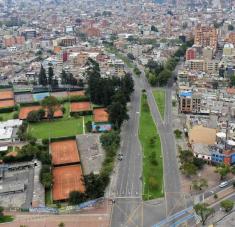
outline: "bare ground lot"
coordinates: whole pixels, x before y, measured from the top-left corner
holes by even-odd
[[[97,173],[99,173],[100,170],[104,159],[104,152],[99,141],[100,136],[97,134],[84,134],[86,135],[81,135],[77,136],[77,140],[78,148],[80,155],[83,171],[84,175],[86,175],[92,172]]]

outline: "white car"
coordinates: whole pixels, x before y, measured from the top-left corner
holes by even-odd
[[[222,188],[227,186],[228,185],[228,181],[223,181],[225,182],[220,183],[219,187]]]

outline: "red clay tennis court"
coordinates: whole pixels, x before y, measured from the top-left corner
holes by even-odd
[[[13,99],[14,97],[14,95],[13,91],[9,90],[4,90],[0,91],[0,100]]]
[[[65,141],[61,141],[53,142],[50,144],[52,157],[52,162],[54,165],[67,164],[76,163],[80,162],[80,159],[76,141],[74,140],[63,140]]]
[[[13,107],[15,105],[15,101],[13,100],[1,100],[0,103],[0,108]]]
[[[90,111],[91,109],[91,103],[89,102],[74,102],[70,104],[70,105],[71,112],[77,112]]]
[[[69,193],[73,191],[77,191],[84,192],[85,190],[84,184],[82,180],[83,176],[82,172],[81,165],[69,165],[71,166],[55,167],[52,172],[53,174],[53,186],[52,193],[53,199],[54,201],[65,200],[69,198]]]
[[[93,116],[94,122],[108,122],[109,120],[109,115],[107,111],[107,109],[103,108],[96,108],[98,109],[94,109],[93,112]]]
[[[85,96],[85,91],[81,90],[83,91],[72,91],[68,92],[68,95],[73,96]]]
[[[40,106],[26,106],[28,107],[23,107],[20,109],[19,118],[19,119],[23,120],[27,119],[28,114],[32,111],[37,111],[43,107]],[[54,117],[61,117],[63,116],[63,112],[61,110],[57,110],[54,114]]]

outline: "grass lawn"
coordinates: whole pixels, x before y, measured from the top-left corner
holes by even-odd
[[[59,137],[72,136],[83,133],[83,118],[82,116],[78,118],[70,117],[69,111],[70,109],[70,104],[71,103],[67,102],[62,106],[64,106],[66,110],[64,116],[63,114],[63,118],[57,119],[52,120],[54,121],[43,121],[39,123],[30,123],[28,128],[28,132],[32,134],[32,136],[33,136],[39,139],[50,138],[55,138]],[[84,119],[84,124],[89,121],[92,120],[92,116],[85,116]]]
[[[143,158],[143,188],[143,199],[146,200],[162,197],[164,196],[163,181],[163,169],[161,149],[161,144],[160,137],[158,133],[150,112],[148,102],[145,94],[143,94],[141,100],[141,112],[140,119],[139,138],[142,146]]]
[[[158,107],[158,109],[162,118],[163,119],[164,119],[165,107],[165,91],[163,90],[154,90],[153,93],[156,103]]]
[[[12,119],[13,119],[14,114],[18,112],[16,111],[12,111],[14,112],[4,113],[0,113],[0,118],[2,121],[6,121]]]
[[[38,123],[29,124],[29,129],[28,127],[29,133],[30,133],[35,137],[39,139],[48,138],[55,138],[60,137],[71,136],[84,133],[83,132],[83,117],[75,118],[71,117],[71,118],[64,119],[66,118],[59,119],[49,122],[50,121],[45,121]],[[85,117],[85,123],[91,118],[89,117]]]
[[[0,217],[0,223],[11,222],[14,220],[14,217],[9,215],[4,215],[6,216]]]

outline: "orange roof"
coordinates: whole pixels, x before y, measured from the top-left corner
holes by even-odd
[[[53,142],[49,145],[51,146],[52,162],[54,165],[67,164],[72,163],[76,163],[80,162],[80,159],[76,141],[74,140],[65,140],[63,141]]]
[[[4,90],[0,91],[0,100],[13,99],[14,97],[14,95],[13,91],[9,90]]]
[[[65,200],[69,198],[69,193],[73,191],[78,191],[83,192],[85,191],[85,187],[83,181],[83,176],[82,172],[81,165],[68,165],[70,166],[56,167],[52,170],[53,178],[53,186],[52,193],[53,199],[54,201]]]
[[[109,115],[106,108],[96,108],[98,109],[94,109],[93,112],[93,116],[94,122],[108,122],[109,120]]]
[[[23,120],[27,119],[28,114],[32,111],[37,111],[43,108],[40,106],[26,106],[28,107],[23,107],[20,109],[19,118],[19,119]],[[62,117],[63,115],[63,111],[62,113],[61,109],[57,110],[54,114],[54,117]]]
[[[71,112],[75,112],[90,111],[91,109],[91,103],[89,102],[74,102],[70,104],[71,110]]]
[[[235,88],[227,88],[226,91],[228,94],[235,94]]]
[[[0,108],[13,107],[15,105],[15,101],[13,99],[11,100],[0,100]]]

